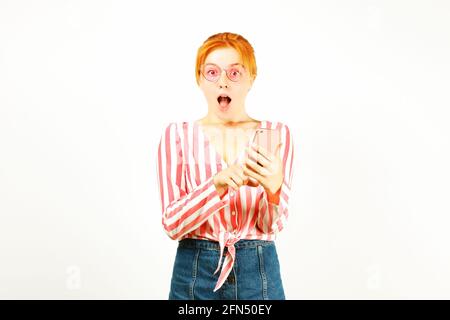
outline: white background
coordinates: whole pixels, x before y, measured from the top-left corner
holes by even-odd
[[[385,299],[450,298],[449,201],[450,119],[450,5],[448,1],[165,1],[0,1],[0,299],[167,299],[177,243],[165,234],[161,224],[160,200],[156,180],[156,152],[162,130],[169,122],[197,120],[207,114],[206,100],[195,82],[194,66],[197,50],[209,35],[227,31],[242,34],[254,46],[259,74],[247,99],[247,111],[254,118],[281,121],[289,126],[295,138],[295,168],[289,222],[276,241],[287,299]]]

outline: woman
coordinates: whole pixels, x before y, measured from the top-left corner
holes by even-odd
[[[196,79],[207,100],[208,112],[204,118],[191,122],[171,123],[165,128],[159,144],[157,164],[158,182],[162,207],[162,222],[165,231],[171,239],[179,241],[171,281],[169,299],[285,299],[278,258],[274,242],[277,233],[282,230],[288,216],[288,202],[293,172],[292,167],[294,153],[292,136],[288,127],[280,122],[258,121],[250,117],[245,111],[245,98],[256,76],[256,66],[253,48],[243,36],[231,33],[220,33],[209,37],[197,51]],[[271,128],[279,131],[281,139],[278,149],[272,152],[263,147],[255,147],[251,142],[256,129]]]

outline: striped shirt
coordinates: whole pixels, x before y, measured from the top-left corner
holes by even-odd
[[[275,240],[276,234],[282,230],[288,218],[288,203],[293,173],[294,148],[292,135],[288,126],[280,122],[261,121],[257,128],[268,128],[280,130],[281,138],[280,158],[283,165],[283,178],[278,205],[268,201],[264,187],[241,186],[236,192],[230,187],[224,195],[220,196],[213,182],[214,175],[228,166],[209,141],[202,128],[196,121],[168,124],[162,133],[158,149],[156,169],[161,200],[162,222],[165,231],[170,238],[177,241],[187,238],[218,241],[220,245],[220,256],[215,274],[219,271],[225,246],[228,249],[214,292],[220,288],[232,270],[235,258],[235,243],[241,239]],[[244,154],[242,151],[233,164],[242,159]],[[252,142],[250,138],[247,147]]]

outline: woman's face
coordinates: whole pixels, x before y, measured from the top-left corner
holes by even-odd
[[[201,73],[199,82],[208,104],[209,111],[215,113],[219,118],[230,119],[236,116],[245,114],[245,99],[253,83],[248,70],[242,69],[244,67],[234,64],[238,63],[242,66],[242,61],[238,52],[232,48],[221,48],[213,51],[208,55],[204,63],[204,69],[205,75],[216,81],[208,81]],[[232,101],[228,103],[229,100],[219,98],[220,95],[227,95]],[[229,75],[233,80],[228,77],[225,69],[229,69]]]

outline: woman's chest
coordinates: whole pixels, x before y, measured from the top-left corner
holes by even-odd
[[[210,152],[216,153],[218,157],[224,161],[228,166],[235,162],[240,154],[243,152],[248,145],[255,131],[255,128],[248,127],[226,128],[208,126],[204,126],[202,131],[204,140],[206,141],[206,147],[210,147]]]

